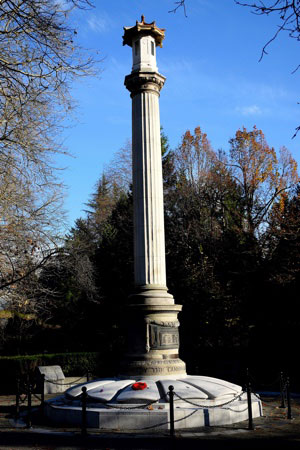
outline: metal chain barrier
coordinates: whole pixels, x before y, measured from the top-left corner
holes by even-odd
[[[22,404],[26,402],[27,400],[27,394],[24,394],[24,395],[23,399],[21,395],[19,396],[19,400],[20,404]]]
[[[153,405],[166,398],[169,394],[170,393],[166,393],[166,394],[158,399],[144,404],[138,405],[132,407],[122,406],[121,404],[115,405],[109,404],[108,402],[106,403],[100,403],[101,405],[108,409],[113,409],[132,410],[139,409],[148,408]],[[179,399],[200,408],[210,409],[224,406],[229,404],[240,398],[246,391],[242,391],[242,392],[230,400],[222,404],[214,405],[208,406],[210,405],[203,405],[197,404],[189,400],[182,397],[178,394],[175,391],[174,393]],[[87,395],[87,401],[89,398],[88,393],[87,391],[86,397]],[[49,406],[52,407],[51,403]],[[80,396],[81,397],[82,393]]]
[[[142,428],[139,430],[146,430],[155,428],[159,427],[163,425],[167,425],[171,424],[171,421],[165,421],[167,422],[162,422],[158,424],[147,427]],[[174,424],[186,419],[190,417],[196,413],[198,411],[196,410],[193,411],[187,415],[181,418],[177,419],[173,421]],[[134,429],[133,431],[139,431],[138,429]]]
[[[42,401],[42,398],[37,395],[36,393],[32,393],[33,397],[40,401]]]
[[[86,387],[83,387],[81,396],[82,400],[82,415],[81,432],[83,436],[87,436],[87,431],[86,414],[88,409],[87,406],[87,399],[88,395],[87,394]],[[168,425],[170,424],[174,435],[174,423],[177,423],[188,418],[197,412],[197,410],[192,411],[192,412],[181,418],[174,420],[173,416],[173,420],[162,422],[158,424],[147,427],[145,427],[138,429],[132,429],[132,431],[135,431],[148,430],[160,427],[164,425]],[[160,400],[166,397],[169,393],[168,393],[164,395],[164,396],[157,400],[153,402],[149,403],[149,405],[156,403]],[[119,409],[137,409],[135,408],[124,408],[117,406],[114,408]],[[146,405],[140,405],[143,407]]]
[[[158,403],[159,401],[164,399],[169,394],[167,394],[154,401],[149,402],[144,404],[138,405],[131,407],[125,407],[120,404],[116,405],[112,405],[107,402],[105,403],[100,403],[101,406],[108,409],[115,409],[130,410],[139,409],[148,408],[154,404]],[[90,398],[88,395],[88,391],[86,395],[87,399],[87,403]],[[77,400],[76,398],[70,401],[71,404],[73,400]],[[50,404],[47,404],[51,407],[54,407]],[[61,405],[63,405],[66,403],[62,402]],[[82,395],[81,393],[80,398]]]
[[[113,405],[108,402],[101,403],[101,407],[108,409],[127,410],[150,409],[151,406],[165,399],[169,396],[169,407],[170,421],[162,422],[158,424],[138,429],[131,429],[134,431],[148,430],[160,427],[164,425],[170,425],[170,433],[171,437],[175,437],[175,431],[174,424],[186,419],[194,414],[199,410],[195,410],[183,417],[175,420],[174,417],[174,395],[180,400],[201,409],[207,410],[209,409],[220,408],[231,404],[237,400],[241,400],[241,398],[246,392],[248,407],[244,410],[248,409],[249,415],[249,424],[248,429],[253,430],[254,429],[252,417],[252,407],[251,394],[253,394],[257,399],[261,401],[261,399],[259,395],[252,391],[249,379],[249,371],[248,374],[247,388],[229,400],[220,404],[212,405],[197,403],[189,399],[183,397],[176,393],[173,386],[169,386],[169,391],[163,396],[155,400],[139,405],[131,406]],[[89,398],[86,386],[82,386],[82,393],[80,397],[82,401],[82,422],[81,427],[83,435],[87,435],[87,429],[86,416],[88,408],[88,401],[93,399]],[[289,383],[289,378],[283,378],[282,372],[280,375],[280,380],[284,380],[283,387],[287,395],[287,400],[288,404],[287,409],[287,418],[292,419],[291,409]],[[48,406],[52,407],[51,402]],[[55,382],[52,384],[60,384]],[[198,401],[202,399],[194,399]],[[83,378],[82,376],[77,381]],[[276,383],[279,379],[279,377],[276,381]]]
[[[87,378],[84,376],[81,377],[71,382],[67,383],[60,383],[53,380],[50,380],[45,378],[45,382],[49,382],[48,383],[60,386],[70,386],[70,385],[78,383],[78,382],[84,378]]]
[[[287,419],[292,419],[291,400],[290,386],[290,382],[289,377],[286,377],[283,372],[280,372],[280,374],[276,381],[279,382],[280,388],[280,393],[277,393],[279,394],[273,397],[277,397],[275,398],[281,397],[281,405],[278,407],[284,409],[286,408],[287,410]],[[275,400],[272,399],[270,400],[264,400],[264,403],[271,403]],[[247,368],[247,371],[248,381],[250,376],[249,371]],[[259,398],[257,394],[253,393],[257,398]],[[287,404],[286,406],[285,402],[286,400]]]
[[[170,408],[170,420],[150,426],[137,429],[132,429],[132,431],[151,430],[166,425],[170,425],[170,433],[173,438],[175,435],[175,431],[174,424],[183,421],[198,412],[198,410],[193,410],[182,418],[174,419],[174,403],[170,401],[172,396],[176,396],[178,399],[201,409],[207,409],[220,408],[231,404],[242,397],[243,394],[247,393],[248,406],[245,410],[249,410],[249,424],[248,429],[253,430],[254,429],[252,417],[251,393],[259,400],[261,400],[260,396],[251,390],[250,382],[247,384],[247,390],[244,390],[229,400],[217,405],[206,405],[194,402],[181,396],[175,392],[173,386],[169,386],[169,391],[165,395],[154,401],[148,402],[144,404],[131,407],[119,405],[113,405],[108,403],[102,403],[101,406],[108,409],[129,410],[146,409],[169,396]],[[88,409],[88,394],[85,386],[83,386],[81,395],[80,396],[82,400],[82,422],[81,427],[83,435],[87,435],[87,429],[86,416]],[[291,418],[291,411],[289,407],[288,418]],[[49,407],[53,407],[50,403]]]
[[[260,396],[258,395],[260,394],[257,394],[254,392],[251,393],[258,399],[261,400]]]
[[[32,389],[33,385],[29,376],[28,375],[26,381],[22,380],[22,384],[19,377],[17,375],[16,384],[16,397],[15,418],[17,421],[20,417],[20,406],[27,401],[27,406],[26,427],[31,429],[32,417]]]
[[[162,397],[154,401],[149,402],[145,404],[139,405],[132,407],[124,407],[120,405],[116,405],[104,404],[105,408],[108,408],[122,410],[133,410],[149,408],[149,406],[157,403],[161,400],[169,396],[170,408],[169,412],[170,416],[170,421],[162,422],[158,424],[151,426],[142,428],[139,430],[144,430],[157,428],[166,425],[170,425],[170,435],[174,438],[175,432],[174,424],[186,419],[191,416],[197,412],[197,410],[195,410],[183,417],[175,420],[174,417],[174,404],[173,399],[175,395],[181,400],[191,404],[200,408],[207,409],[211,408],[222,407],[228,405],[241,398],[245,391],[243,391],[228,401],[222,404],[209,406],[210,405],[200,405],[185,399],[175,392],[173,386],[169,386],[169,392]],[[82,400],[82,434],[85,435],[87,434],[86,421],[87,406],[88,394],[85,387],[83,387],[81,396]],[[137,428],[133,431],[139,431]]]
[[[211,406],[209,405],[197,404],[189,400],[182,397],[178,394],[175,391],[174,393],[179,399],[188,403],[192,405],[197,407],[211,409],[221,407],[229,404],[235,401],[241,397],[246,391],[242,391],[241,393],[237,395],[233,398],[228,401],[223,403],[224,404],[212,405]]]
[[[161,400],[165,399],[167,397],[168,393],[154,401],[149,402],[145,404],[139,405],[132,407],[124,407],[120,405],[116,405],[116,406],[108,404],[108,402],[103,404],[106,408],[128,410],[141,409],[145,408],[149,408],[149,406],[151,406],[157,403]],[[88,393],[87,396],[88,398]]]
[[[44,375],[42,374],[40,378],[34,380],[28,373],[25,381],[23,377],[22,381],[17,375],[16,389],[16,400],[15,415],[16,421],[20,416],[20,406],[27,401],[27,428],[31,428],[32,401],[32,397],[40,401],[40,407],[43,414],[44,408],[44,398],[45,400],[44,391]],[[40,395],[37,395],[37,390],[40,389]]]

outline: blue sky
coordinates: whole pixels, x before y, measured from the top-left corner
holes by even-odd
[[[228,149],[228,141],[242,125],[249,129],[255,125],[263,131],[269,144],[277,150],[283,145],[287,146],[300,166],[300,135],[292,139],[295,127],[300,124],[299,72],[292,73],[298,63],[299,43],[283,35],[270,45],[268,54],[259,62],[262,47],[272,37],[278,22],[277,17],[265,17],[252,15],[250,10],[236,5],[234,0],[187,0],[187,19],[181,9],[175,13],[168,13],[174,6],[174,0],[95,0],[96,6],[93,10],[75,12],[71,19],[77,30],[78,43],[84,47],[99,52],[98,57],[102,58],[100,77],[81,80],[72,86],[72,93],[77,103],[76,120],[73,126],[64,133],[65,147],[74,157],[58,157],[57,164],[66,168],[62,175],[67,191],[65,206],[68,214],[68,226],[72,225],[75,219],[84,216],[83,209],[106,164],[111,160],[114,153],[122,147],[131,136],[131,99],[124,85],[124,77],[131,72],[131,48],[122,46],[123,26],[133,26],[143,13],[148,23],[156,19],[157,26],[167,29],[163,48],[157,51],[158,69],[167,79],[160,98],[161,123],[173,149],[179,144],[182,135],[188,129],[193,130],[198,124],[207,135],[214,149]]]

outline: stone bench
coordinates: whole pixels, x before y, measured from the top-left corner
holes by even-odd
[[[38,366],[37,370],[39,375],[45,375],[44,394],[63,393],[69,388],[78,384],[87,382],[87,377],[65,377],[62,370],[60,366],[57,365],[53,366]]]

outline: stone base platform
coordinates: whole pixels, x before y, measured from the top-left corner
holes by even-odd
[[[81,389],[86,386],[88,395],[87,414],[87,427],[105,430],[121,430],[145,432],[152,432],[170,429],[169,386],[174,386],[174,416],[176,429],[190,429],[207,426],[216,426],[230,424],[243,421],[248,419],[247,395],[242,390],[240,386],[221,380],[209,377],[187,375],[186,377],[161,377],[131,378],[125,379],[117,378],[101,379],[73,387],[67,390],[65,395],[47,401],[45,407],[45,414],[55,424],[74,426],[80,426],[82,422]],[[262,409],[261,402],[257,396],[252,395],[252,413],[254,418],[262,415]],[[146,383],[140,391],[134,389],[136,383]]]

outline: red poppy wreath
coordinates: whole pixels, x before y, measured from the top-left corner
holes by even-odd
[[[143,390],[147,388],[147,384],[144,382],[137,382],[133,384],[132,385],[132,389],[135,390]]]

